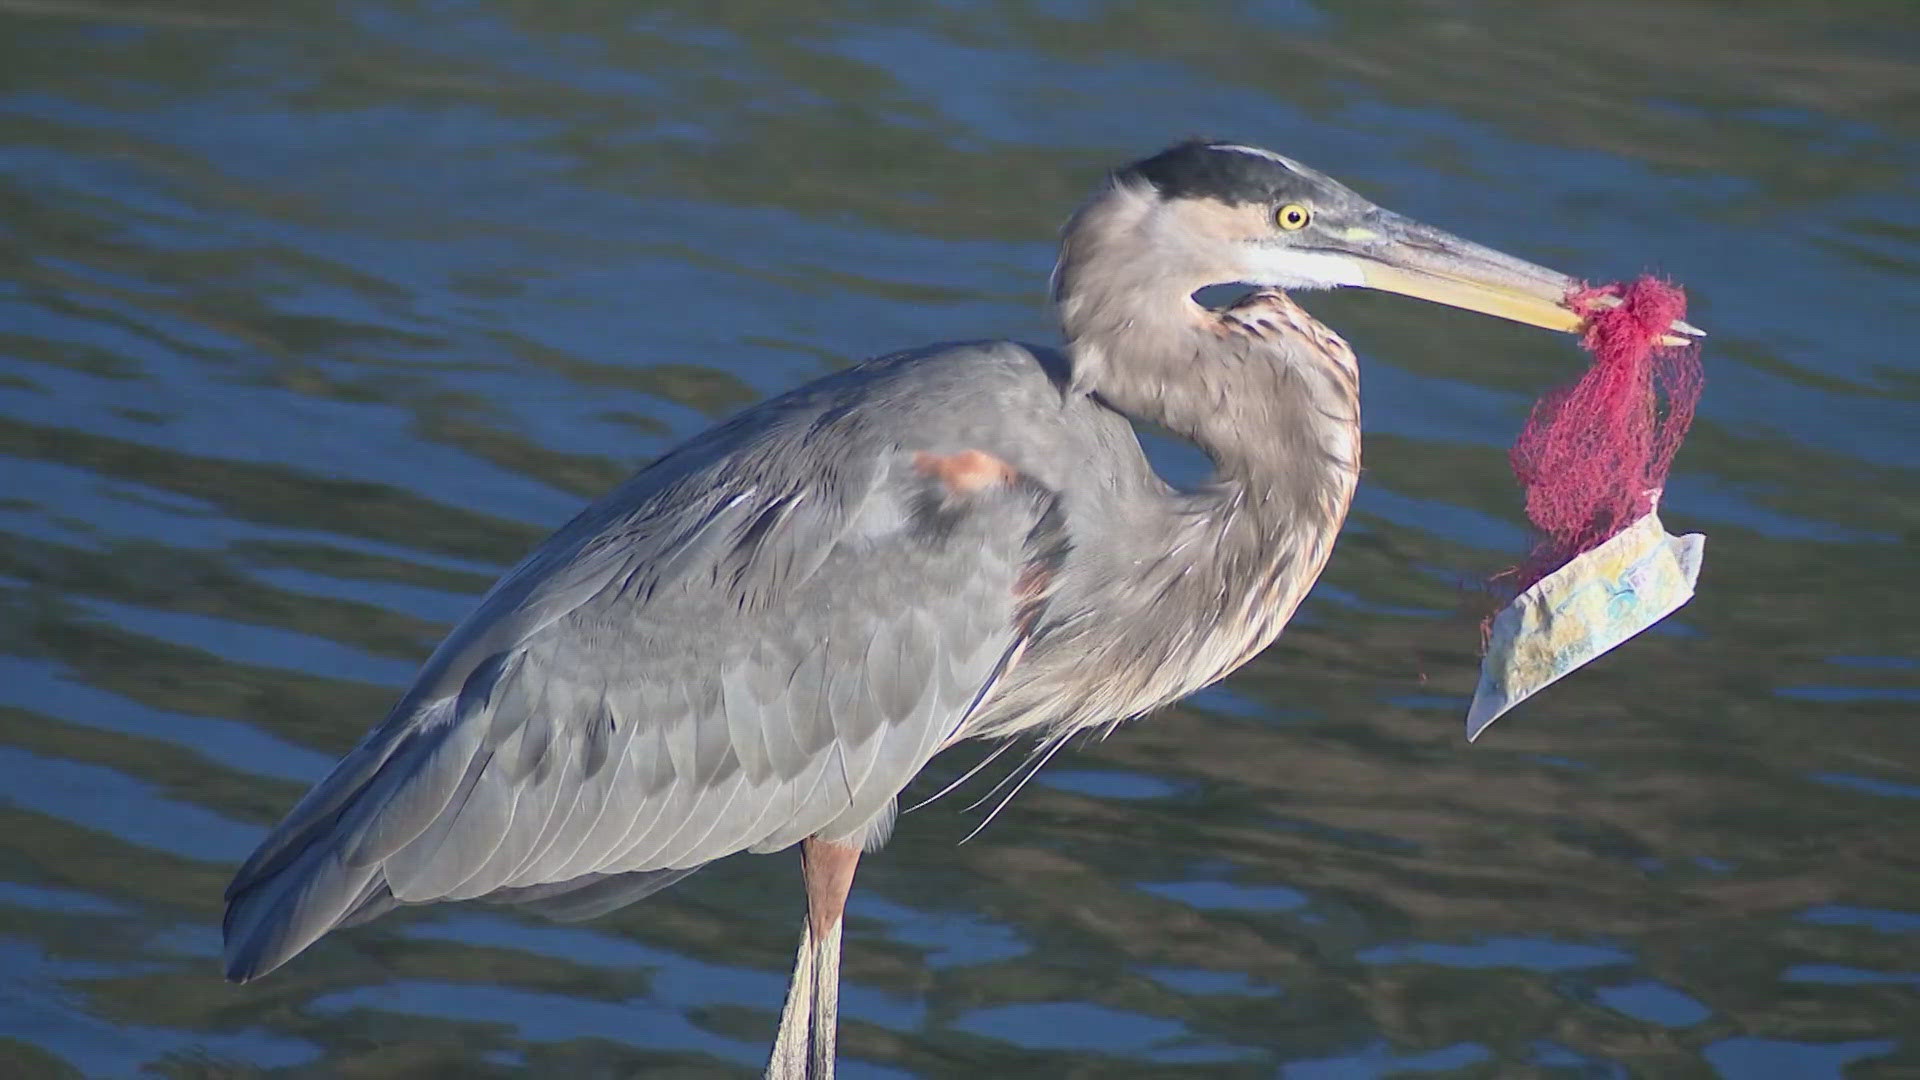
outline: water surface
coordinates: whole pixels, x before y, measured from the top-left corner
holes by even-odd
[[[1665,501],[1669,523],[1710,534],[1700,597],[1676,617],[1463,743],[1478,637],[1459,586],[1512,562],[1526,536],[1504,455],[1532,399],[1582,363],[1569,340],[1388,296],[1310,298],[1363,353],[1368,474],[1327,576],[1283,641],[1218,689],[1061,758],[977,839],[965,792],[904,819],[892,847],[863,866],[849,927],[842,1043],[847,1077],[1898,1076],[1920,1074],[1920,575],[1920,9],[1905,4],[1420,2],[819,4],[0,0],[0,1073],[10,1076],[750,1076],[771,1037],[802,904],[792,857],[734,859],[596,923],[563,927],[488,906],[412,910],[328,939],[270,978],[240,989],[217,978],[219,894],[239,858],[385,708],[435,641],[497,574],[590,497],[719,416],[872,353],[943,338],[1052,336],[1041,301],[1055,227],[1106,167],[1192,132],[1254,140],[1325,168],[1383,203],[1520,255],[1600,279],[1656,269],[1688,284],[1710,340],[1706,400]],[[971,760],[942,758],[911,794],[931,794]]]

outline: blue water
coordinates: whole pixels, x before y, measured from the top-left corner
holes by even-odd
[[[0,1076],[755,1076],[776,1020],[802,902],[792,856],[728,860],[635,907],[574,927],[491,906],[412,910],[331,937],[262,982],[235,988],[218,979],[220,889],[262,832],[381,714],[443,631],[531,544],[634,468],[739,407],[870,354],[940,339],[1053,337],[1043,298],[1057,225],[1108,167],[1192,133],[1240,137],[1304,159],[1399,211],[1596,281],[1656,270],[1687,284],[1706,345],[1707,393],[1662,505],[1670,524],[1710,534],[1699,596],[1674,619],[1530,701],[1473,747],[1461,735],[1480,639],[1468,586],[1514,561],[1528,534],[1504,455],[1531,401],[1582,363],[1569,340],[1401,298],[1356,293],[1305,298],[1362,353],[1367,475],[1323,583],[1273,650],[1187,704],[1063,753],[973,840],[996,767],[903,821],[887,852],[865,860],[849,911],[841,1046],[846,1077],[1905,1076],[1920,1074],[1920,629],[1912,583],[1920,578],[1920,8],[1789,0],[1741,8],[1618,0],[1601,8],[1508,1],[1360,2],[535,5],[511,0],[101,4],[0,0]],[[1191,480],[1205,463],[1161,439],[1149,443],[1168,477]],[[937,760],[909,805],[962,774],[972,753]]]

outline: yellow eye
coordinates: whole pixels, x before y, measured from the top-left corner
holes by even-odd
[[[1303,228],[1309,223],[1311,216],[1309,211],[1303,205],[1290,203],[1280,207],[1275,213],[1275,222],[1282,229],[1292,231]]]

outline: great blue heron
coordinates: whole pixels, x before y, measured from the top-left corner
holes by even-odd
[[[1569,278],[1389,213],[1301,163],[1256,147],[1195,140],[1116,171],[1066,224],[1051,288],[1066,340],[1059,352],[1002,341],[937,346],[874,359],[761,404],[673,450],[581,513],[506,575],[436,650],[395,708],[272,831],[226,890],[225,959],[228,978],[246,982],[278,967],[334,927],[359,923],[399,905],[490,897],[584,918],[638,899],[725,855],[800,847],[808,913],[768,1077],[832,1075],[842,914],[858,858],[888,837],[899,793],[934,754],[962,739],[1038,735],[1037,761],[1072,734],[1140,716],[1222,678],[1274,640],[1324,566],[1359,477],[1358,369],[1353,351],[1281,290],[1357,286],[1402,292],[1561,331],[1577,329]],[[1205,485],[1176,491],[1150,468],[1128,418],[1153,422],[1196,443],[1217,468]],[[1226,282],[1253,290],[1221,311],[1200,305],[1196,292]]]

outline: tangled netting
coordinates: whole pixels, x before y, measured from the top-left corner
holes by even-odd
[[[1526,492],[1526,511],[1541,538],[1507,587],[1521,592],[1576,556],[1604,542],[1655,508],[1674,456],[1692,420],[1703,381],[1697,347],[1663,347],[1659,342],[1674,320],[1685,317],[1686,297],[1680,288],[1649,276],[1630,283],[1587,288],[1569,297],[1569,304],[1588,320],[1582,344],[1593,357],[1592,367],[1574,384],[1554,390],[1537,402],[1509,457],[1515,474]]]

